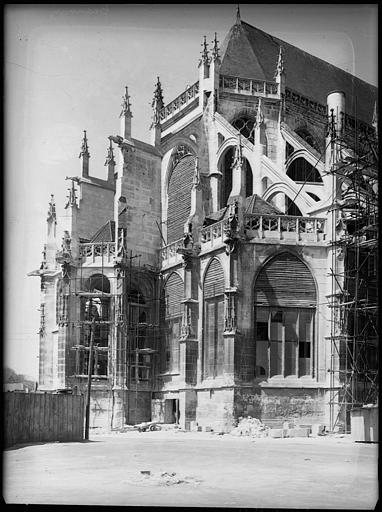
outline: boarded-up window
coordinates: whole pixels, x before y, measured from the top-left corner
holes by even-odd
[[[184,295],[184,290],[183,281],[177,273],[172,273],[167,280],[165,287],[165,323],[166,327],[165,332],[165,342],[163,364],[163,370],[169,372],[179,372],[179,342],[183,308],[182,300]]]
[[[224,272],[219,260],[213,259],[207,271],[204,282],[204,337],[203,360],[203,373],[204,377],[214,377],[222,374],[224,363],[224,340],[223,336],[224,326],[224,290],[225,286],[224,279]]]
[[[191,206],[191,192],[193,177],[195,166],[195,157],[192,155],[188,155],[181,158],[176,164],[172,172],[169,183],[168,194],[167,232],[167,243],[170,243],[181,238],[184,233],[184,225],[189,215]]]
[[[313,374],[313,357],[314,323],[316,300],[316,291],[313,278],[309,270],[304,263],[295,256],[288,253],[284,253],[271,260],[261,271],[255,283],[255,329],[256,351],[256,376],[270,377],[279,376],[287,377],[292,376],[301,377]]]

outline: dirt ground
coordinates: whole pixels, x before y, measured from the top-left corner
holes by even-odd
[[[378,444],[355,443],[347,436],[331,436],[314,438],[258,439],[200,432],[159,431],[142,433],[132,432],[97,435],[92,433],[88,442],[76,443],[52,443],[17,446],[3,452],[3,496],[6,503],[38,504],[205,507],[220,507],[326,509],[374,509],[378,499]]]

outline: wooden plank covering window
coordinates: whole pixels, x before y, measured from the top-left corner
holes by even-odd
[[[220,295],[224,293],[225,284],[224,283],[224,272],[222,267],[220,263],[217,259],[213,259],[210,264],[206,273],[204,281],[204,298],[206,299]]]
[[[195,163],[195,157],[191,155],[187,155],[178,162],[173,170],[169,181],[168,196],[167,229],[167,243],[170,243],[181,238],[184,233],[184,225],[190,212],[191,204],[191,192]]]
[[[181,316],[183,310],[181,301],[184,297],[184,288],[183,281],[177,273],[173,272],[169,277],[166,282],[165,287],[165,301],[166,305],[165,310],[165,314],[166,318]]]
[[[213,259],[210,264],[206,273],[203,286],[205,305],[204,328],[204,347],[203,351],[204,355],[203,359],[204,363],[204,377],[214,377],[223,373],[224,355],[224,340],[223,336],[224,324],[224,291],[225,285],[224,272],[220,263],[217,259]]]
[[[255,284],[255,303],[266,306],[297,307],[307,307],[316,305],[316,290],[313,278],[307,266],[296,256],[289,253],[284,253],[277,256],[264,266],[260,272]]]

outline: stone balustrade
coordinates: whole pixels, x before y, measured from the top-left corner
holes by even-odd
[[[213,247],[222,243],[224,235],[224,229],[228,228],[229,224],[228,219],[224,219],[211,225],[203,228],[200,231],[200,241],[202,245],[202,248],[209,247]]]
[[[326,219],[321,218],[292,216],[282,215],[266,215],[244,214],[244,229],[245,239],[257,239],[261,240],[265,239],[270,242],[275,241],[279,242],[280,240],[298,242],[321,242],[325,240]],[[200,234],[201,250],[206,250],[223,244],[226,236],[226,232],[229,228],[229,222],[227,218],[201,229]]]
[[[253,95],[270,96],[279,96],[279,85],[274,82],[270,82],[259,80],[222,75],[220,77],[220,88],[222,91],[233,92],[237,94]]]
[[[244,228],[247,238],[271,239],[312,242],[319,242],[325,240],[326,221],[322,218],[307,217],[280,215],[266,215],[244,214]]]
[[[84,263],[99,263],[104,264],[109,263],[113,263],[113,259],[115,255],[115,242],[102,242],[98,243],[80,243],[80,256],[85,259]]]
[[[198,96],[199,90],[199,81],[189,87],[181,94],[171,102],[160,110],[160,122],[164,121],[171,116],[181,110],[189,104]]]
[[[173,265],[171,264],[176,264],[183,261],[182,255],[177,252],[179,249],[184,247],[183,238],[175,241],[165,246],[161,250],[161,254],[162,266]]]

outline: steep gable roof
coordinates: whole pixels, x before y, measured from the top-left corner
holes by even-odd
[[[345,94],[346,100],[346,113],[371,125],[375,102],[377,98],[377,88],[345,71],[286,42],[242,21],[231,28],[222,46],[222,62],[220,70],[220,74],[270,81],[274,81],[280,45],[284,50],[285,86],[319,103],[326,105],[327,94],[335,90],[342,90]]]

